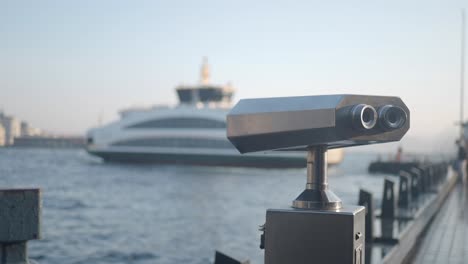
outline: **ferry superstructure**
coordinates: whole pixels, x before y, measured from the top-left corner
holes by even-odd
[[[106,161],[205,165],[222,166],[273,167],[306,167],[306,157],[304,152],[264,152],[240,155],[226,137],[226,116],[230,109],[234,90],[230,85],[221,86],[209,84],[209,67],[205,60],[201,68],[201,80],[199,85],[191,86],[180,86],[176,88],[179,104],[174,107],[154,107],[146,109],[127,109],[120,112],[121,119],[99,128],[90,129],[87,134],[87,150],[90,154],[101,157]],[[342,161],[343,155],[342,149],[329,151],[329,164],[336,164]]]

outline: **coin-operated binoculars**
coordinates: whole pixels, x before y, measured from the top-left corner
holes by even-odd
[[[264,232],[265,264],[305,263],[352,264],[364,263],[365,249],[365,207],[342,205],[341,200],[328,188],[327,173],[327,149],[399,141],[409,129],[410,121],[409,110],[399,97],[355,95],[325,95],[316,96],[251,99],[241,100],[227,116],[227,137],[241,153],[270,150],[302,150],[307,152],[307,180],[306,189],[293,201],[292,208],[267,210]]]

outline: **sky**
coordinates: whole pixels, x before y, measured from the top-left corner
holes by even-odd
[[[231,82],[237,89],[235,101],[242,98],[311,95],[345,93],[400,96],[411,110],[411,128],[404,141],[410,149],[432,151],[452,145],[458,129],[454,124],[459,119],[459,104],[461,8],[468,7],[468,1],[259,1],[87,1],[44,1],[0,0],[0,109],[45,130],[59,134],[84,134],[86,130],[97,125],[100,119],[105,123],[117,119],[119,110],[133,105],[176,104],[177,100],[174,89],[178,84],[197,84],[202,56],[207,56],[211,66],[213,82],[221,84]],[[464,114],[468,118],[468,106]]]

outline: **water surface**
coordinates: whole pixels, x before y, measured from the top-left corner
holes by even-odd
[[[137,165],[103,163],[80,150],[15,149],[0,149],[0,188],[21,187],[40,187],[43,191],[42,240],[29,242],[30,256],[40,263],[56,264],[71,263],[121,263],[202,264],[213,263],[215,248],[239,259],[250,259],[252,263],[263,263],[263,251],[259,249],[259,232],[257,227],[265,222],[265,209],[289,206],[292,200],[301,192],[305,185],[305,169],[293,169],[279,170],[217,167]],[[380,200],[384,176],[369,176],[366,168],[375,155],[349,153],[342,164],[329,170],[331,187],[345,203],[357,204],[359,187],[363,187],[374,192],[376,199]]]

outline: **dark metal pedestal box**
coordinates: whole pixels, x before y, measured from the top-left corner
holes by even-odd
[[[313,263],[334,264],[364,264],[365,248],[365,208],[361,206],[345,206],[338,211],[312,210],[284,209],[267,209],[265,229],[265,264],[309,264]]]

